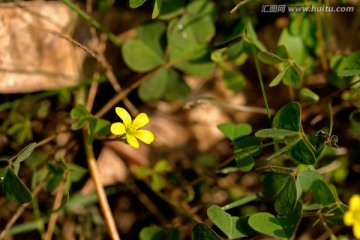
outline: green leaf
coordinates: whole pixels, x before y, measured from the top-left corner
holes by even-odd
[[[310,192],[312,193],[313,199],[314,202],[320,204],[320,206],[325,206],[333,204],[337,202],[336,196],[337,194],[332,191],[329,185],[325,182],[324,182],[323,178],[318,172],[314,171],[306,170],[308,171],[303,171],[298,175],[296,184],[298,188],[297,193],[299,199],[303,193]]]
[[[247,172],[254,168],[255,163],[254,158],[250,156],[240,158],[236,156],[235,155],[236,166],[239,170],[243,172]]]
[[[310,192],[311,191],[312,192],[314,201],[317,203],[319,203],[324,206],[328,206],[329,205],[334,204],[337,202],[336,198],[330,188],[328,184],[322,180],[315,180],[311,186]]]
[[[360,132],[360,110],[356,110],[351,113],[349,119],[350,117],[350,123],[353,130],[357,132]]]
[[[160,173],[165,173],[170,172],[172,171],[172,167],[171,166],[167,160],[160,160],[155,164],[154,169],[154,171]]]
[[[264,63],[269,64],[277,64],[288,61],[286,60],[288,59],[284,59],[272,53],[265,51],[267,52],[259,52],[257,55],[258,59]]]
[[[296,182],[298,193],[298,198],[304,193],[310,191],[311,187],[315,181],[319,180],[323,180],[322,176],[317,172],[315,171],[307,170],[299,173],[297,177],[297,182]]]
[[[289,152],[289,155],[297,161],[303,164],[307,165],[311,165],[315,163],[316,162],[315,151],[314,147],[308,146],[311,145],[306,138],[306,136],[303,136],[302,140],[301,140],[292,147]]]
[[[72,163],[66,163],[66,169],[69,170],[69,177],[71,180],[71,182],[76,182],[82,179],[85,174],[89,172],[88,171],[87,169],[80,166],[76,164]]]
[[[296,144],[302,139],[299,138],[297,139],[295,139],[290,142],[288,142],[286,146],[275,152],[268,157],[267,158],[266,160],[270,160],[286,152],[287,152]]]
[[[92,118],[88,118],[89,123],[89,128],[88,143],[92,143],[94,140],[95,135],[104,136],[108,135],[110,132],[110,122],[102,119]]]
[[[137,178],[140,178],[141,179],[151,175],[152,173],[152,169],[149,168],[145,166],[139,166],[136,170],[135,174]]]
[[[299,133],[300,132],[283,129],[270,128],[272,129],[262,129],[255,133],[255,136],[261,138],[276,138],[293,137],[299,135]]]
[[[145,43],[138,39],[130,39],[123,44],[122,48],[122,52],[123,58],[127,66],[134,71],[139,72],[146,72],[151,70],[165,63],[165,59],[163,55],[158,55],[154,50]]]
[[[96,119],[95,125],[94,130],[93,128],[95,134],[98,136],[105,136],[109,135],[110,131],[110,127],[111,123],[109,121],[102,119]]]
[[[154,101],[154,100],[163,99],[170,101],[181,99],[185,97],[190,93],[190,89],[188,85],[182,80],[180,74],[172,69],[167,69],[152,78],[151,78],[144,83],[139,87],[138,92],[140,99],[145,102]]]
[[[83,127],[83,126],[90,116],[90,114],[83,105],[78,105],[70,111],[70,115],[72,119],[77,120],[77,122],[71,125],[71,129],[73,130],[77,130]]]
[[[199,28],[213,28],[211,27],[202,25],[210,24],[209,20],[202,21],[198,20],[194,21],[190,16],[185,15],[180,19],[175,19],[170,22],[167,33],[167,38],[169,43],[170,61],[176,61],[174,60],[184,59],[184,61],[177,64],[175,67],[187,73],[198,76],[206,76],[212,73],[215,68],[215,63],[211,62],[209,52],[207,48],[207,41],[204,40],[212,37],[213,33],[209,32],[206,37],[199,36],[198,33]],[[210,25],[214,25],[212,21]]]
[[[280,58],[288,60],[289,58],[289,56],[285,46],[283,45],[278,46],[275,50],[274,53],[274,54],[280,57]]]
[[[246,237],[252,234],[253,232],[247,223],[247,217],[241,218],[232,216],[220,208],[219,206],[214,205],[210,207],[209,207],[207,211],[207,214],[211,221],[227,236],[231,239],[235,238]]]
[[[172,80],[169,79],[169,69],[166,69],[155,76],[149,79],[140,86],[138,90],[138,94],[141,100],[145,102],[161,99],[165,93],[167,86],[168,82]]]
[[[253,157],[255,157],[261,154],[261,148],[257,146],[261,146],[261,142],[257,137],[251,136],[247,136],[239,139],[234,142],[234,150],[236,165],[239,170],[245,172],[249,171],[253,168],[255,163]],[[251,151],[247,152],[245,150],[250,148],[255,148]]]
[[[47,183],[46,188],[49,192],[53,192],[59,185],[63,179],[64,170],[64,166],[63,165],[50,163],[48,166],[50,177],[49,181]]]
[[[141,229],[139,236],[139,239],[142,240],[175,240],[179,239],[179,231],[175,229],[168,229],[157,226],[148,226],[150,227],[145,227]]]
[[[214,3],[207,0],[190,0],[187,6],[187,10],[190,16],[191,15],[201,15],[199,16],[207,15],[209,16],[214,15],[213,17],[214,19],[216,15],[215,10],[215,5]]]
[[[303,210],[301,201],[297,201],[297,203],[293,211],[286,215],[281,215],[277,217],[277,218],[285,233],[287,238],[290,239],[293,235],[301,219],[301,215]]]
[[[161,56],[161,60],[165,57],[164,52],[166,41],[165,37],[166,37],[165,33],[166,27],[164,23],[159,21],[155,21],[157,22],[149,22],[138,26],[137,29],[137,36],[139,40],[140,40],[148,46],[157,56]]]
[[[155,0],[154,6],[152,14],[152,18],[154,19],[158,17],[160,15],[160,11],[162,6],[163,0]]]
[[[286,49],[290,56],[295,59],[296,62],[302,66],[306,63],[306,59],[308,55],[307,50],[304,44],[303,38],[301,36],[297,36],[293,35],[289,32],[287,28],[284,28],[281,34],[279,39],[278,46],[283,45]]]
[[[152,176],[150,185],[153,190],[155,191],[159,191],[165,187],[166,183],[166,181],[164,177],[159,174],[155,173],[153,173]]]
[[[279,110],[274,117],[273,122],[273,127],[278,129],[282,129],[299,132],[300,131],[300,127],[301,121],[300,123],[301,111],[301,107],[299,103],[295,102],[291,102],[286,105]]]
[[[141,240],[166,240],[166,234],[163,228],[162,228],[158,226],[151,226],[149,227],[145,227],[141,230],[139,235],[140,239]]]
[[[284,76],[286,72],[287,68],[282,71],[270,82],[269,86],[272,87],[276,86],[280,83]]]
[[[251,227],[255,230],[259,232],[273,237],[282,239],[286,239],[286,234],[283,229],[280,223],[276,217],[269,213],[256,213],[252,215],[251,215],[248,222]]]
[[[246,85],[246,79],[244,75],[240,72],[235,70],[224,68],[226,67],[222,67],[223,79],[225,84],[228,89],[235,91],[237,91],[244,88]]]
[[[314,103],[318,102],[320,98],[319,97],[318,95],[311,90],[307,88],[302,88],[299,93],[301,98],[308,103]]]
[[[192,233],[192,240],[225,240],[219,236],[209,227],[205,224],[199,223],[195,225],[195,226]]]
[[[180,74],[172,69],[169,69],[168,79],[167,83],[167,87],[164,95],[163,98],[167,101],[183,100],[186,97],[191,93],[191,89],[190,88],[182,78]]]
[[[246,28],[247,35],[249,39],[250,40],[246,42],[249,42],[251,46],[249,50],[249,48],[245,48],[246,51],[251,51],[254,49],[250,49],[254,47],[258,50],[265,52],[266,50],[265,46],[258,40],[255,29],[254,28],[250,19],[247,19]]]
[[[291,102],[280,109],[276,114],[273,120],[273,126],[274,128],[287,130],[299,132],[302,131],[301,123],[300,119],[301,115],[301,107],[299,103],[295,102]],[[314,164],[316,160],[315,153],[315,149],[308,140],[305,134],[301,133],[302,135],[301,140],[296,143],[293,147],[289,149],[288,154],[297,161],[301,163],[309,165]],[[291,142],[294,143],[294,141]]]
[[[252,129],[251,125],[243,123],[235,125],[236,124],[228,123],[224,123],[217,126],[217,128],[227,137],[231,140],[233,141],[238,138],[249,135],[252,131]]]
[[[105,136],[109,135],[110,131],[110,127],[111,123],[109,121],[102,119],[92,118],[92,117],[88,119],[90,124],[89,125],[89,131],[88,138],[88,142],[91,143],[93,142],[95,136]]]
[[[18,153],[9,160],[11,161],[15,158],[16,158],[14,162],[15,163],[19,163],[27,159],[31,154],[34,150],[36,146],[36,142],[33,142],[24,148]]]
[[[168,20],[173,18],[183,13],[184,11],[185,3],[184,1],[174,0],[163,0],[160,11],[159,19]]]
[[[129,0],[129,4],[131,8],[136,8],[140,6],[145,2],[147,1],[145,0]]]
[[[52,176],[47,183],[46,187],[47,191],[52,192],[58,187],[63,179],[63,172],[59,173],[57,173],[53,175]]]
[[[288,86],[299,87],[301,84],[302,78],[302,74],[300,70],[297,66],[296,64],[290,64],[285,73],[283,77],[283,83]]]
[[[292,174],[281,173],[265,172],[263,175],[262,181],[264,186],[264,195],[275,199],[275,209],[278,214],[282,215],[289,214],[295,208],[296,200],[296,188],[295,179]]]
[[[19,178],[19,177],[15,175],[14,171],[10,168],[9,167],[4,178],[3,183],[3,194],[6,199],[12,201],[22,204],[27,203],[32,201],[32,197],[31,193],[27,187],[25,185]]]
[[[360,69],[344,69],[346,70],[341,70],[337,71],[337,75],[341,77],[349,77],[353,76],[360,75]]]

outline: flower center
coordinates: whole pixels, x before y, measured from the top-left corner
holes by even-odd
[[[129,125],[126,129],[127,134],[132,135],[137,131],[137,129],[130,125],[130,127]]]

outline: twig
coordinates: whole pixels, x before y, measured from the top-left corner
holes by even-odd
[[[168,221],[164,215],[162,213],[146,194],[139,189],[134,180],[131,176],[128,180],[128,187],[132,193],[134,193],[138,198],[150,212],[156,216],[161,223],[162,225],[166,225],[168,222]]]
[[[20,206],[15,213],[8,222],[5,227],[0,233],[0,240],[4,239],[5,236],[9,229],[14,225],[17,220],[22,214],[26,208],[30,205],[31,205],[31,201],[30,203],[27,203]],[[33,190],[32,195],[34,196],[38,195],[42,188],[43,184],[44,183],[40,182],[37,187]]]
[[[47,232],[45,233],[44,240],[51,240],[55,227],[56,222],[58,217],[58,212],[56,211],[60,208],[61,204],[64,194],[65,187],[67,175],[69,174],[65,173],[63,179],[58,188],[58,189],[54,202],[52,210],[54,210],[53,211],[50,217],[48,224]]]
[[[101,178],[97,166],[96,161],[93,150],[93,146],[87,142],[88,134],[87,127],[83,128],[84,144],[87,160],[88,165],[92,180],[93,180],[99,200],[100,207],[103,215],[105,219],[106,226],[108,231],[108,233],[112,240],[120,240],[120,237],[116,227],[115,221],[112,214],[106,195],[104,188],[101,182]]]
[[[189,60],[191,58],[189,57],[185,57],[179,59],[172,62],[167,63],[163,65],[148,73],[136,81],[131,85],[128,88],[124,89],[118,93],[103,106],[94,116],[96,118],[100,118],[116,105],[116,104],[129,94],[131,91],[135,89],[147,80],[155,76],[164,70],[173,66],[183,61]]]
[[[230,14],[232,14],[236,11],[242,6],[248,3],[249,2],[251,1],[249,0],[245,0],[241,2],[236,5],[230,12]]]
[[[107,35],[108,39],[116,45],[120,47],[121,43],[117,37],[117,36],[110,32],[104,29],[102,25],[92,17],[72,3],[68,0],[60,0],[64,3],[71,9],[77,13],[90,24],[94,27]]]
[[[89,112],[89,109],[92,109],[95,99],[98,87],[98,83],[97,82],[93,82],[90,87],[86,103],[86,108]],[[94,80],[95,79],[99,77],[99,73],[97,72],[96,71],[93,75]]]
[[[103,51],[103,49],[100,49],[97,53],[93,51],[84,45],[69,36],[66,35],[49,29],[36,28],[34,29],[45,31],[56,36],[64,39],[70,42],[83,50],[92,57],[96,59],[101,65],[105,70],[105,74],[115,91],[117,92],[121,90],[121,88],[118,82],[110,64],[108,62],[104,56]]]
[[[267,110],[264,108],[259,107],[247,106],[235,105],[224,102],[221,101],[210,97],[200,97],[192,101],[187,102],[184,107],[185,109],[189,109],[196,105],[200,104],[204,104],[208,103],[209,104],[213,104],[222,107],[232,110],[248,112],[262,114],[267,114]],[[270,113],[273,114],[276,112],[272,109],[270,109]]]

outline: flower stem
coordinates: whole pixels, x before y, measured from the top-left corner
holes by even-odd
[[[259,61],[256,55],[256,51],[255,46],[252,47],[253,55],[255,62],[257,72],[260,84],[263,97],[265,106],[267,111],[267,115],[270,122],[271,125],[271,112],[268,103],[266,94],[263,80],[261,72],[261,70],[260,66]]]

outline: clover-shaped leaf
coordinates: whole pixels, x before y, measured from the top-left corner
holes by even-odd
[[[192,235],[192,239],[195,240],[223,240],[223,238],[222,238],[215,233],[212,229],[205,224],[201,223],[197,224],[196,224],[193,230]]]
[[[274,237],[277,239],[291,239],[292,236],[300,220],[302,211],[302,205],[300,201],[298,201],[293,211],[286,215],[281,215],[276,217],[269,213],[262,212],[251,215],[248,222],[251,227],[258,232]]]
[[[243,138],[239,139],[234,142],[234,149],[235,159],[237,166],[237,168],[241,171],[245,172],[250,171],[253,167],[255,163],[254,162],[254,158],[252,157],[255,157],[261,154],[261,148],[257,146],[261,146],[261,141],[256,137],[252,136],[248,136]],[[245,150],[249,150],[248,152]]]
[[[224,123],[217,126],[220,131],[227,137],[231,140],[233,141],[238,138],[249,135],[252,131],[252,127],[248,124],[243,123],[235,125],[236,124],[228,123]]]
[[[215,205],[212,206],[207,209],[207,215],[212,221],[227,237],[231,239],[243,237],[246,237],[254,233],[247,223],[248,217],[238,217],[232,216],[223,210],[219,207]]]
[[[83,127],[83,126],[86,122],[90,116],[90,114],[83,105],[78,105],[70,111],[70,115],[72,119],[77,120],[77,122],[71,125],[71,129],[73,130],[77,130]]]
[[[164,43],[165,25],[160,22],[153,22],[142,25],[137,28],[138,36],[136,39],[131,39],[125,42],[122,47],[122,55],[125,62],[131,69],[137,72],[146,72],[151,70],[165,63]]]
[[[12,169],[13,168],[8,168],[7,170],[2,184],[3,192],[4,197],[8,200],[23,204],[27,203],[32,201],[32,196],[30,191],[15,173]]]
[[[257,56],[259,59],[261,61],[267,64],[277,64],[288,61],[286,60],[288,59],[284,59],[278,56],[273,53],[271,53],[266,51],[264,52],[259,52],[257,55]]]
[[[283,215],[288,214],[294,209],[296,202],[297,197],[296,192],[296,188],[295,179],[292,174],[283,173],[269,172],[265,172],[263,175],[262,180],[264,187],[264,195],[275,199],[275,209],[278,214]]]
[[[286,234],[279,221],[276,217],[269,213],[261,212],[260,213],[256,213],[250,216],[249,221],[249,225],[255,230],[259,232],[276,238],[283,239],[287,239]]]

